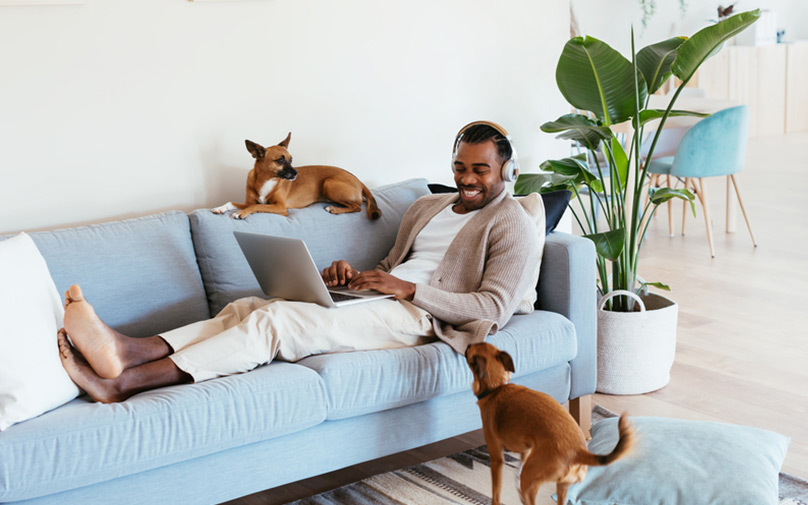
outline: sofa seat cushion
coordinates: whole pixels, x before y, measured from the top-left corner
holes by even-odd
[[[210,317],[192,242],[188,217],[185,213],[174,211],[144,217],[53,231],[39,232],[30,234],[46,262],[60,296],[73,284],[79,284],[101,318],[112,327],[125,334],[138,337],[149,336],[190,323]]]
[[[392,247],[404,213],[417,198],[429,194],[428,184],[425,179],[415,179],[371,189],[382,215],[378,220],[369,220],[364,205],[361,212],[333,215],[323,210],[328,204],[320,203],[301,209],[290,209],[288,217],[265,213],[252,214],[243,220],[232,219],[229,214],[219,215],[206,208],[195,211],[190,215],[193,240],[212,315],[216,314],[230,302],[246,296],[260,296],[265,297],[233,235],[233,231],[239,231],[299,238],[305,241],[317,266],[321,270],[335,260],[344,259],[360,270],[373,269],[387,254]]]
[[[0,447],[0,502],[19,500],[67,490],[207,455],[235,447],[300,431],[323,422],[326,416],[326,396],[321,378],[308,368],[288,363],[276,362],[247,373],[199,383],[170,387],[136,395],[125,402],[114,404],[91,403],[82,397],[44,415],[15,425],[3,432]]]
[[[316,371],[324,379],[328,397],[328,420],[343,419],[407,405],[443,395],[471,389],[472,376],[463,356],[455,352],[445,343],[435,342],[426,345],[399,349],[327,354],[305,358],[297,363]],[[570,321],[556,313],[536,311],[530,314],[514,316],[506,326],[486,340],[513,355],[516,370],[515,377],[540,371],[570,361],[577,353],[575,329]]]

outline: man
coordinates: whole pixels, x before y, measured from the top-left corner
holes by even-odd
[[[425,196],[415,202],[405,214],[394,247],[374,270],[359,272],[343,259],[324,269],[323,280],[330,286],[347,284],[352,290],[374,289],[395,297],[330,310],[315,304],[252,297],[234,301],[213,318],[148,338],[132,338],[114,331],[99,318],[76,284],[65,295],[64,327],[58,334],[61,361],[71,378],[97,402],[116,402],[142,391],[249,371],[274,359],[296,361],[310,355],[334,351],[381,349],[418,345],[439,338],[462,354],[470,343],[480,342],[508,321],[534,280],[524,273],[533,270],[540,259],[539,240],[533,220],[505,190],[504,171],[512,170],[514,153],[506,132],[494,123],[477,122],[462,128],[455,141],[453,168],[458,194]]]

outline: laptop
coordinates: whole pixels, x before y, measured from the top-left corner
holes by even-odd
[[[327,287],[305,243],[300,239],[235,231],[234,235],[261,288],[266,295],[293,301],[311,302],[330,308],[371,301],[394,296],[373,290],[361,291],[353,291],[344,286]]]

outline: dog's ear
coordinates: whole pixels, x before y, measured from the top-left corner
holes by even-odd
[[[289,144],[291,137],[291,132],[289,132],[286,138],[281,142],[278,145],[288,149]]]
[[[507,352],[501,351],[498,355],[498,359],[503,365],[507,371],[514,373],[515,369],[513,361],[511,357]]]
[[[265,152],[265,148],[258,144],[249,140],[245,140],[245,144],[247,149],[252,155],[256,160],[260,160],[264,158]]]
[[[485,357],[481,356],[475,356],[470,359],[469,365],[472,370],[477,378],[481,379],[485,378],[486,374],[486,369],[487,361]]]

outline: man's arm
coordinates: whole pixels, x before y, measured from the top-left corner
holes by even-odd
[[[357,271],[345,260],[333,261],[331,266],[325,268],[322,274],[323,279],[327,286],[347,285],[348,289],[357,290],[373,289],[385,294],[393,294],[396,299],[411,300],[415,292],[415,284],[398,278],[381,270],[373,270],[362,272]]]

